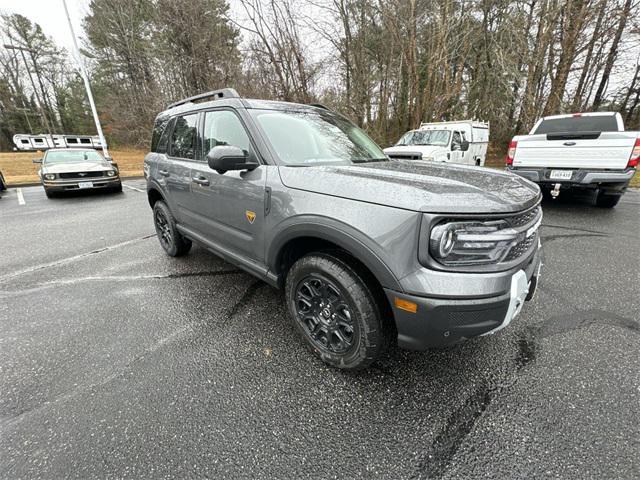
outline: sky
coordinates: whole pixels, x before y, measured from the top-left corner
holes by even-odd
[[[47,35],[51,36],[59,46],[63,46],[71,53],[73,45],[66,18],[63,5],[62,0],[0,0],[0,11],[3,13],[18,13],[39,24]],[[86,15],[89,0],[67,0],[67,4],[75,32],[77,36],[82,36],[81,20]]]

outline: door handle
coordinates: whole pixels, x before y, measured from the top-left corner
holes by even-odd
[[[200,184],[198,185],[209,186],[210,184],[209,179],[203,176],[196,176],[198,177],[193,177],[192,180],[195,183]]]
[[[158,173],[163,176],[168,177],[170,174],[170,172],[166,170],[158,170]]]

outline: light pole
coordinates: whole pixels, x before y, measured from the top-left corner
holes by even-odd
[[[40,98],[28,64],[24,52],[27,51],[33,54],[33,51],[27,48],[7,44],[3,44],[6,49],[20,51],[26,69],[38,104],[39,109],[41,113],[46,129],[51,141],[51,148],[55,148],[55,143],[53,137],[52,132],[43,104],[42,100]]]
[[[97,111],[94,101],[88,77],[83,63],[81,60],[76,38],[68,10],[66,0],[62,0],[74,46],[74,53],[78,62],[91,108],[96,128],[102,147],[103,153],[106,158],[110,158],[106,141],[104,137]]]

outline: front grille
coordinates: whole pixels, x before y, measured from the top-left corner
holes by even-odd
[[[500,263],[506,263],[515,261],[530,251],[537,241],[538,235],[537,231],[526,237],[526,235],[531,227],[534,227],[540,220],[542,216],[542,210],[539,205],[521,214],[504,219],[509,223],[510,227],[522,232],[520,237],[516,244],[512,247],[504,258]]]
[[[530,223],[533,224],[537,218],[541,211],[541,207],[537,206],[529,211],[519,215],[512,217],[506,218],[507,222],[509,223],[512,228],[518,228]]]
[[[508,254],[504,259],[503,262],[509,262],[515,260],[523,255],[528,252],[534,243],[537,238],[537,233],[522,240],[512,247]]]
[[[407,153],[405,154],[393,153],[388,155],[390,159],[403,160],[422,160],[422,154],[420,153]]]
[[[106,172],[102,171],[89,171],[87,172],[78,172],[60,173],[58,177],[65,179],[78,179],[104,177]]]

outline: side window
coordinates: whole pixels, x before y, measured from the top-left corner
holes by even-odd
[[[158,145],[161,137],[166,127],[169,122],[169,117],[165,116],[156,118],[153,129],[152,134],[151,146],[150,151],[153,152],[157,152]]]
[[[454,130],[453,134],[451,146],[451,150],[461,150],[461,137],[459,132]]]
[[[155,150],[151,150],[157,153],[167,153],[168,149],[169,140],[169,136],[172,131],[175,121],[175,117],[168,122],[161,135],[157,146]]]
[[[205,112],[204,135],[203,139],[205,156],[213,147],[220,145],[226,145],[237,146],[252,155],[252,150],[250,140],[239,118],[232,111],[225,110]]]
[[[194,159],[195,155],[197,138],[197,122],[198,114],[193,114],[189,115],[176,117],[175,124],[171,137],[170,151],[170,155],[175,157],[189,159]]]

